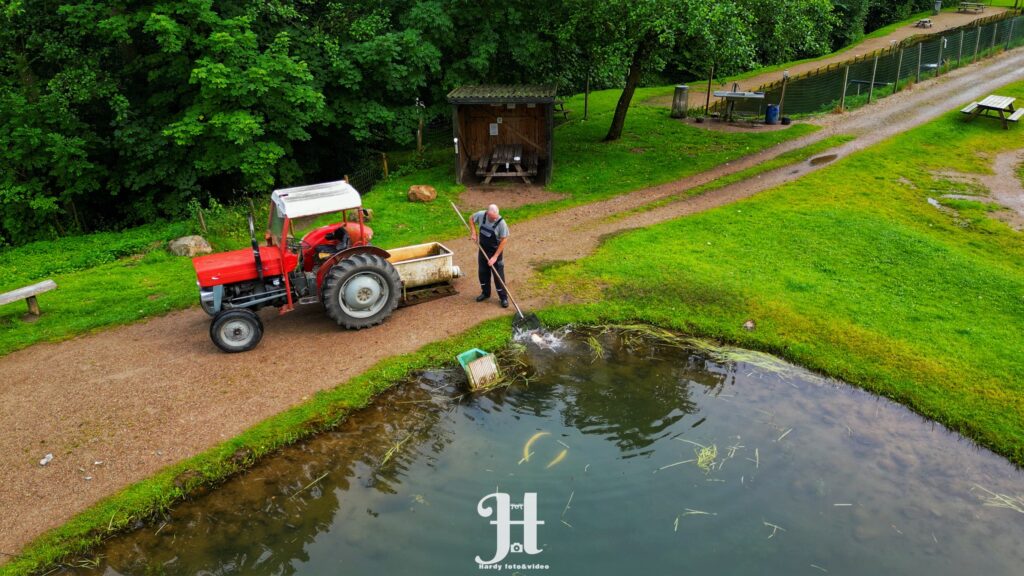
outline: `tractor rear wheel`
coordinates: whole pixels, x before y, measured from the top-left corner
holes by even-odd
[[[253,349],[261,340],[263,333],[263,325],[256,313],[248,309],[231,309],[222,311],[216,315],[210,326],[210,336],[215,345],[223,351],[230,353],[243,352]]]
[[[360,329],[380,324],[397,308],[401,291],[401,280],[396,270],[386,259],[377,255],[363,253],[354,255],[341,261],[328,271],[323,282],[322,291],[323,302],[329,317],[339,325],[349,329]]]

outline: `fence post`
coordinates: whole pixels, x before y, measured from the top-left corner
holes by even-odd
[[[382,160],[383,176],[385,180],[389,179],[389,175],[388,162],[386,152],[382,152],[381,155]]]
[[[944,48],[946,44],[946,37],[940,37],[938,56],[936,67],[936,72],[935,77],[938,78],[941,72],[942,60],[942,56]]]
[[[963,45],[965,37],[965,30],[962,29],[961,32],[959,45],[958,50],[957,65],[958,69],[962,63]]]
[[[877,70],[879,57],[879,54],[876,52],[874,60],[867,103],[870,104],[872,101],[875,84]]]
[[[921,78],[921,70],[923,54],[923,42],[919,44],[919,48],[918,53],[916,75],[916,82],[920,84]]]
[[[980,47],[981,27],[976,27],[976,45],[974,50],[974,54],[972,56],[972,65],[976,61],[978,53]]]
[[[845,103],[848,85],[849,77],[849,73],[850,67],[848,64],[845,68],[840,106],[840,111],[845,111]]]
[[[783,74],[783,78],[781,87],[781,91],[779,105],[779,116],[781,121],[783,113],[784,100],[788,81],[789,77],[789,71],[785,70]]]
[[[899,85],[902,68],[902,64],[904,56],[905,49],[901,48],[899,55],[894,84],[893,94],[899,91]]]
[[[991,43],[990,50],[994,50],[996,44],[996,40],[998,29],[998,22],[995,22],[994,24]]]
[[[1005,49],[1008,50],[1010,49],[1012,40],[1014,23],[1015,23],[1015,19],[1010,19],[1010,26],[1009,30]]]

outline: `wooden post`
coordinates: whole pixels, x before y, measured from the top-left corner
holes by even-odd
[[[422,154],[423,150],[423,137],[424,121],[421,113],[418,120],[417,139],[417,153]]]
[[[973,55],[972,56],[972,65],[976,60],[980,45],[981,29],[980,27],[976,27],[976,43]]]
[[[706,97],[705,116],[706,117],[709,115],[710,101],[712,90],[712,83],[714,75],[714,63],[713,62],[710,70]]]
[[[204,234],[208,234],[207,224],[206,226],[203,210],[200,206],[197,210],[197,213],[200,224],[201,229]]]
[[[940,75],[941,71],[942,61],[942,56],[946,42],[946,37],[940,37],[938,57],[936,68],[936,78]]]
[[[779,104],[779,116],[780,122],[783,115],[784,105],[784,100],[789,76],[787,70],[783,75],[782,85]]]
[[[874,60],[872,72],[867,103],[870,104],[872,101],[876,78],[877,68],[878,66],[879,54],[876,52]]]
[[[389,179],[389,172],[387,156],[385,152],[381,152],[382,162],[383,176],[385,180]]]
[[[343,179],[346,183],[350,183],[349,179],[349,175],[347,174],[345,174],[343,178]]]
[[[994,50],[996,42],[996,39],[998,31],[998,22],[995,22],[993,28],[992,39],[991,43],[990,50]]]
[[[584,121],[588,120],[589,110],[589,104],[590,82],[590,72],[588,69],[585,85],[584,113],[583,119]]]
[[[29,313],[34,316],[39,316],[41,313],[37,300],[36,296],[28,296],[26,300],[28,307]]]
[[[840,111],[845,111],[845,102],[846,98],[849,79],[849,74],[850,66],[846,65],[844,72],[843,83],[841,99],[840,106]]]
[[[923,42],[919,44],[919,48],[918,52],[916,78],[916,82],[920,84],[921,78],[921,70],[923,54]]]
[[[962,63],[963,45],[965,38],[965,30],[961,30],[960,39],[958,50],[957,63],[957,67],[960,67]]]
[[[899,92],[899,85],[902,68],[902,64],[904,56],[905,49],[901,48],[899,55],[895,79],[894,84],[894,88],[893,93]]]
[[[1013,34],[1013,30],[1015,19],[1010,19],[1010,26],[1009,30],[1005,50],[1009,50],[1011,46]]]

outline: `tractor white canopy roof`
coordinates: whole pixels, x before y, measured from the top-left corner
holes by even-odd
[[[311,185],[275,190],[272,194],[272,200],[276,206],[279,213],[289,218],[297,218],[334,212],[361,207],[361,198],[359,194],[351,185],[344,181],[337,181]]]

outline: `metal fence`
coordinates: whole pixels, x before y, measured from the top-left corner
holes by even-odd
[[[938,33],[912,37],[884,49],[848,61],[830,65],[807,73],[761,86],[757,91],[766,93],[764,100],[738,101],[734,110],[741,115],[754,115],[763,117],[767,104],[781,104],[783,114],[790,116],[854,108],[898,91],[909,85],[990,56],[1001,51],[1024,45],[1024,16],[1004,13],[966,26]],[[720,111],[723,103],[719,102],[715,108]]]

